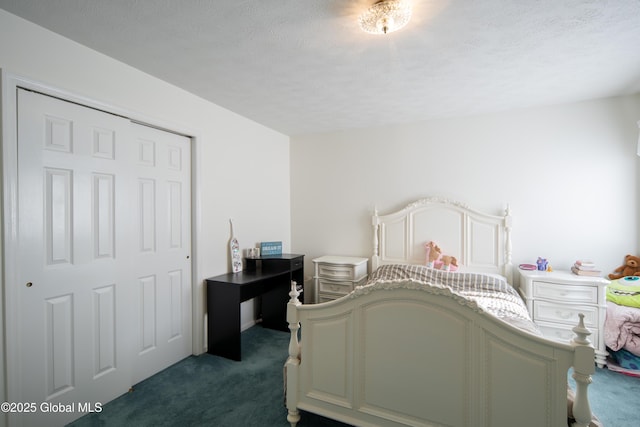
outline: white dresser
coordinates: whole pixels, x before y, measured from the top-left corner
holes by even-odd
[[[572,328],[577,325],[580,313],[584,314],[584,324],[592,333],[590,339],[595,349],[595,357],[597,365],[602,368],[605,364],[607,355],[604,340],[604,324],[606,313],[606,287],[610,282],[602,277],[579,276],[567,271],[555,271],[551,272],[519,270],[521,278],[519,290],[534,321],[539,327],[545,337],[567,344],[573,337]]]
[[[348,294],[357,286],[363,285],[367,281],[368,258],[337,256],[323,256],[312,260],[314,265],[315,302],[319,303],[336,299]]]

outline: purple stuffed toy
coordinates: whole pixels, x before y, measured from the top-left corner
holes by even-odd
[[[537,265],[537,269],[540,271],[545,271],[547,270],[548,262],[547,260],[540,257],[539,256],[536,263]]]

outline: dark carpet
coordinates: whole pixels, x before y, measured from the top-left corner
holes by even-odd
[[[155,426],[210,426],[241,427],[289,426],[283,401],[283,365],[286,360],[289,334],[256,326],[242,332],[242,362],[236,362],[207,354],[189,357],[154,376],[136,385],[132,391],[104,405],[102,412],[86,415],[69,425],[76,427],[99,426]],[[640,427],[640,379],[623,375],[604,369],[597,369],[589,393],[592,409],[606,427]],[[346,425],[303,411],[299,427],[337,427]]]

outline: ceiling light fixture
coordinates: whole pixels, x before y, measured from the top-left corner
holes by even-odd
[[[386,34],[400,29],[406,25],[411,17],[412,10],[409,1],[403,0],[380,0],[373,5],[359,17],[359,23],[361,28],[366,32],[374,34]]]

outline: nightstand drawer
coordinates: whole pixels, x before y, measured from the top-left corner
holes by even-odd
[[[534,301],[533,308],[534,314],[533,316],[535,320],[547,321],[555,323],[563,323],[571,326],[571,328],[575,326],[579,320],[579,313],[584,314],[584,322],[587,327],[598,328],[598,308],[595,306],[576,306],[557,304],[544,301]]]
[[[347,282],[335,281],[321,278],[319,281],[319,292],[324,293],[328,293],[345,295],[349,293],[353,290],[352,282]]]
[[[319,294],[318,300],[317,303],[322,303],[336,300],[337,299],[341,297],[339,295]]]
[[[339,281],[328,279],[321,278],[318,280],[319,284],[319,293],[328,293],[341,295],[345,295],[351,292],[355,287],[363,285],[366,281],[366,277],[357,282],[349,281]]]
[[[575,337],[575,333],[572,330],[572,326],[563,327],[563,326],[555,324],[549,324],[541,322],[539,323],[536,322],[544,337],[555,341],[567,344]],[[599,333],[598,329],[589,327],[591,334],[587,337],[592,344],[599,342]]]
[[[359,279],[366,274],[366,263],[359,266],[348,265],[322,264],[322,263],[318,265],[318,275],[335,280],[355,280]]]
[[[598,301],[598,286],[567,285],[533,281],[533,298],[539,298],[552,299],[561,302],[591,303],[596,304]]]

